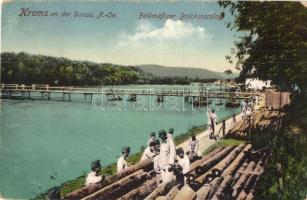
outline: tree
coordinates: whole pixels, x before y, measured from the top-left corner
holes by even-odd
[[[227,75],[228,75],[232,74],[232,70],[229,69],[223,72]]]
[[[253,74],[264,80],[271,79],[276,84],[283,88],[288,88],[293,84],[298,84],[302,89],[306,88],[307,74],[307,8],[303,6],[300,2],[261,2],[249,1],[227,2],[223,1],[218,3],[225,9],[229,9],[230,13],[234,16],[234,21],[228,22],[227,26],[233,30],[238,31],[240,35],[237,42],[236,40],[231,60],[227,55],[227,59],[232,62],[235,58],[237,61],[237,67],[241,68],[240,78],[242,79],[255,68]]]

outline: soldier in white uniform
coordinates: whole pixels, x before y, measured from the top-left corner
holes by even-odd
[[[158,166],[156,167],[160,170],[161,174],[162,182],[164,184],[171,182],[173,179],[173,170],[175,159],[174,161],[175,154],[176,153],[171,150],[173,144],[170,144],[170,140],[167,137],[167,133],[164,131],[166,130],[160,130],[159,133],[159,137],[160,137],[162,141],[160,145],[160,153],[157,159],[156,160]]]
[[[156,136],[155,132],[152,132],[150,135],[150,139],[149,139],[147,144],[149,147],[150,142],[155,142],[156,140]]]
[[[149,145],[144,151],[140,161],[144,161],[144,160],[153,158],[157,153],[156,150],[156,145],[155,141],[151,141]]]
[[[173,136],[174,130],[173,128],[170,128],[167,134],[167,138],[170,140],[173,140]]]
[[[195,134],[192,134],[191,139],[189,142],[189,156],[191,160],[194,160],[199,158],[200,156],[199,147],[199,143],[197,139],[196,138]]]
[[[248,105],[246,112],[246,120],[248,120],[248,122],[251,118],[252,108],[249,106]]]
[[[177,157],[178,163],[181,168],[182,172],[181,170],[181,177],[182,175],[181,181],[185,183],[186,183],[186,176],[190,169],[190,161],[188,157],[184,152],[182,148],[181,147],[177,149],[177,155],[178,155]]]
[[[241,109],[243,116],[242,114],[242,119],[245,120],[246,118],[247,103],[247,100],[245,100],[241,102]]]
[[[98,183],[102,181],[104,176],[100,175],[101,169],[100,160],[96,160],[91,163],[91,172],[87,175],[85,183],[86,186],[90,186],[89,185]]]
[[[160,148],[160,142],[161,141],[157,140],[155,142],[155,149],[157,154],[158,155],[154,156],[153,160],[154,164],[154,170],[156,174],[161,174],[161,170],[159,164]]]
[[[118,159],[117,164],[117,173],[119,173],[126,169],[128,167],[127,158],[129,156],[130,152],[130,147],[123,147],[122,152],[122,156]]]
[[[173,155],[173,158],[169,158],[173,160],[171,161],[170,162],[174,163],[176,158],[176,147],[174,143],[173,138],[174,129],[172,128],[170,128],[168,134],[167,133],[167,138],[170,144],[171,148],[171,155]]]
[[[216,124],[217,126],[217,117],[215,113],[215,111],[213,108],[212,110],[208,110],[208,124],[210,128],[210,134],[209,138],[212,139],[214,138],[216,141],[216,137],[214,136],[215,128]]]

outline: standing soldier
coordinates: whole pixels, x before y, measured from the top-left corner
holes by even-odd
[[[200,155],[199,152],[199,143],[197,139],[196,138],[195,134],[193,133],[191,137],[191,139],[189,143],[189,149],[190,155],[189,153],[190,160],[194,160],[198,159]]]
[[[246,118],[246,113],[248,100],[246,99],[247,100],[243,100],[241,104],[241,109],[243,116],[242,114],[242,119],[245,120]]]
[[[176,149],[173,138],[174,129],[172,128],[170,128],[168,134],[167,133],[167,138],[170,144],[171,150],[171,155],[173,155],[173,157],[169,159],[173,160],[169,162],[175,163],[174,162],[176,158]]]
[[[173,136],[174,130],[173,128],[170,128],[168,134],[167,132],[167,137],[169,140],[173,140]]]
[[[100,175],[101,169],[100,160],[96,160],[91,163],[91,172],[87,175],[85,183],[86,186],[90,186],[89,185],[98,183],[102,181],[104,176]]]
[[[117,164],[117,173],[119,173],[126,169],[128,166],[127,159],[130,153],[130,147],[123,147],[122,150],[122,156],[118,159]]]
[[[210,130],[211,131],[210,134],[209,138],[212,139],[214,138],[216,141],[216,137],[214,137],[215,127],[216,124],[217,126],[217,115],[216,117],[215,111],[213,108],[212,111],[208,110],[208,119]]]
[[[247,106],[246,115],[246,119],[249,123],[250,122],[252,110],[252,107],[251,106]]]
[[[142,156],[140,161],[143,161],[147,159],[153,158],[156,154],[156,149],[155,151],[156,147],[156,143],[154,142],[150,142],[149,146],[145,149]]]
[[[179,165],[181,169],[181,173],[179,175],[179,181],[182,183],[186,183],[186,176],[188,173],[190,169],[190,161],[186,154],[184,152],[182,148],[180,148],[182,147],[178,148],[176,154],[177,152],[178,158],[178,165]]]
[[[160,168],[162,178],[162,182],[166,184],[167,183],[171,182],[173,178],[173,168],[175,160],[173,158],[175,157],[174,152],[171,151],[172,146],[169,141],[167,137],[167,134],[165,130],[160,130],[159,133],[159,137],[161,138],[160,151],[158,162],[159,170]]]
[[[154,165],[154,169],[155,173],[159,174],[161,173],[160,164],[159,166],[160,151],[160,142],[161,141],[157,140],[155,142],[155,150],[157,154],[158,155],[154,156],[153,161]]]

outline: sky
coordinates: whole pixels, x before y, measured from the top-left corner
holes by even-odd
[[[226,16],[223,20],[213,19],[180,19],[181,13],[195,15],[219,15],[222,10],[216,2],[169,2],[157,3],[88,1],[52,1],[48,0],[42,1],[7,0],[2,4],[1,45],[1,52],[19,52],[23,51],[28,53],[70,58],[70,59],[127,65],[152,64],[179,67],[193,67],[209,69],[215,71],[222,71],[235,68],[226,61],[225,56],[229,55],[235,39],[235,33],[226,28],[225,22],[233,19],[226,11]],[[176,16],[173,18],[166,19],[148,18],[140,18],[140,13],[146,14],[151,13],[155,14],[164,13]],[[76,11],[80,13],[92,13],[94,17],[74,17]],[[33,11],[48,11],[47,16],[32,16]],[[109,13],[108,17],[98,17],[100,12]],[[64,11],[71,14],[65,17],[61,16]],[[58,16],[50,16],[54,12],[58,13]],[[22,9],[29,9],[23,13]]]

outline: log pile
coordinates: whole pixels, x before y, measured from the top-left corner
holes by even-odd
[[[276,131],[280,130],[283,117],[284,117],[284,113],[278,111],[264,110],[256,110],[258,111],[254,111],[249,119],[241,120],[237,121],[234,125],[229,131],[226,136],[226,138],[247,139],[250,133],[251,134],[258,134],[262,132],[272,131],[276,132]]]
[[[105,185],[99,184],[102,187],[93,192],[89,190],[87,192],[83,187],[83,192],[81,196],[76,196],[76,191],[66,196],[66,199],[93,199],[109,200],[116,199],[124,200],[133,199],[161,200],[198,199],[243,199],[245,198],[252,199],[255,191],[254,189],[261,175],[264,171],[266,163],[271,153],[270,148],[264,148],[256,151],[250,144],[243,144],[236,146],[229,146],[217,149],[190,164],[190,171],[187,179],[187,183],[183,185],[174,179],[172,183],[164,184],[160,183],[160,176],[153,173],[152,162],[148,160],[129,169],[129,173],[125,171],[125,174],[110,177]]]

